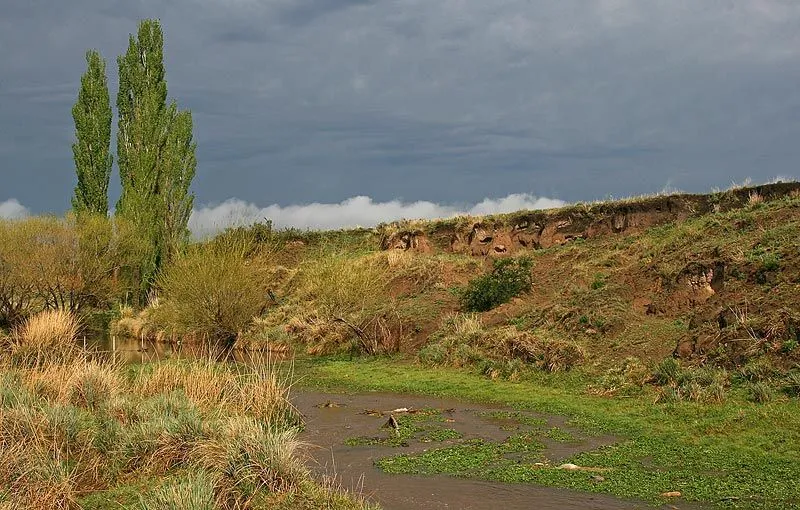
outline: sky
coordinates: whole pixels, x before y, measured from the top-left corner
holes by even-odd
[[[750,179],[756,182],[797,177],[800,158],[800,3],[795,0],[237,0],[0,0],[0,217],[66,212],[76,180],[71,150],[75,132],[70,112],[85,68],[84,52],[95,47],[107,61],[112,103],[117,93],[116,62],[141,18],[160,18],[165,34],[165,63],[170,97],[194,114],[198,164],[193,189],[196,196],[192,227],[197,232],[269,217],[279,226],[327,228],[372,224],[393,219],[501,211],[676,190],[706,192]],[[111,185],[112,205],[120,192],[116,170]]]

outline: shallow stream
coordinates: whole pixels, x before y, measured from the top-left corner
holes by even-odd
[[[407,453],[417,453],[472,438],[501,441],[509,437],[513,428],[521,425],[515,420],[497,417],[507,410],[500,407],[467,403],[451,400],[377,393],[351,395],[302,392],[294,393],[293,402],[305,417],[306,427],[301,439],[314,446],[310,450],[313,469],[320,474],[335,475],[344,487],[359,492],[370,500],[377,502],[386,510],[415,509],[501,509],[505,510],[528,509],[618,509],[653,508],[645,503],[614,498],[609,496],[523,484],[498,483],[445,476],[417,476],[386,474],[373,465],[375,461],[384,457]],[[347,446],[345,440],[355,437],[391,437],[392,431],[382,427],[390,414],[403,415],[387,412],[401,408],[416,410],[440,410],[446,418],[448,426],[462,434],[463,438],[433,443],[409,440],[407,446],[390,446],[383,444]],[[573,441],[545,441],[544,455],[549,466],[558,466],[563,460],[576,453],[613,443],[615,439],[609,436],[583,437],[578,430],[568,426],[563,418],[525,413],[537,420],[544,420],[545,427],[556,427],[575,436]],[[689,508],[679,502],[663,508]],[[576,473],[576,476],[592,476],[591,473]]]

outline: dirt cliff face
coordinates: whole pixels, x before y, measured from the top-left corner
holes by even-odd
[[[427,253],[441,251],[484,257],[499,257],[509,255],[523,249],[541,249],[568,243],[577,239],[585,239],[608,235],[638,233],[648,228],[714,212],[722,212],[740,208],[754,201],[771,201],[800,191],[800,183],[778,183],[754,187],[736,189],[714,194],[698,195],[686,194],[646,198],[612,203],[580,204],[560,209],[544,211],[525,211],[481,218],[463,218],[430,222],[418,228],[407,228],[400,224],[392,224],[385,228],[381,242],[381,249],[413,250]]]

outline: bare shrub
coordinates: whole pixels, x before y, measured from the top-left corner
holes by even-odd
[[[355,259],[339,254],[331,254],[304,263],[293,282],[297,298],[302,302],[313,303],[313,312],[290,322],[290,331],[300,331],[306,340],[310,340],[310,351],[338,350],[354,336],[359,350],[365,353],[394,352],[398,350],[403,337],[403,322],[395,302],[388,293],[387,287],[390,280],[390,273],[384,257],[367,257]],[[334,341],[324,335],[313,336],[308,333],[315,328],[318,333],[330,333]],[[346,329],[335,324],[341,323]]]
[[[179,335],[189,334],[232,343],[240,332],[246,329],[251,320],[263,310],[267,298],[264,261],[260,258],[246,259],[243,248],[234,244],[213,243],[194,247],[167,266],[158,279],[161,301],[160,306],[154,310],[154,321],[165,331]]]

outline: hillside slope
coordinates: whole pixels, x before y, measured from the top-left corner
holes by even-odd
[[[333,350],[364,334],[373,344],[370,352],[398,349],[412,352],[447,334],[448,321],[462,312],[459,293],[471,279],[490,270],[492,259],[523,256],[532,257],[531,290],[498,307],[475,316],[483,333],[483,344],[509,335],[509,328],[528,336],[577,343],[585,353],[584,366],[601,366],[632,355],[644,361],[657,361],[674,354],[682,358],[733,366],[766,354],[786,368],[800,359],[800,302],[797,298],[800,285],[800,183],[783,183],[706,195],[676,195],[488,217],[385,225],[376,229],[322,233],[283,233],[274,259],[287,267],[288,276],[276,287],[283,296],[282,305],[269,310],[264,323],[271,327],[284,325],[291,339],[309,344],[311,353]],[[324,285],[335,287],[345,301],[348,289],[362,301],[356,306],[367,314],[357,317],[334,309],[303,275],[335,257],[338,266],[316,280],[330,278]],[[363,274],[368,266],[373,282],[352,282],[352,273]]]

